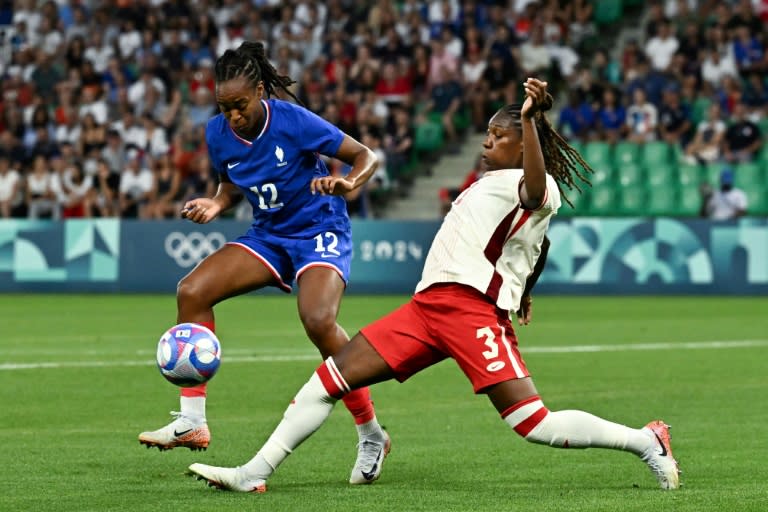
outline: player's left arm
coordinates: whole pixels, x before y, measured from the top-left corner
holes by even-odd
[[[534,266],[532,274],[528,278],[521,299],[520,308],[516,313],[519,325],[527,325],[532,320],[532,303],[531,292],[535,285],[544,268],[550,245],[550,241],[545,234],[542,244],[540,254]]]
[[[327,176],[313,179],[310,186],[313,193],[336,195],[344,195],[360,187],[370,179],[378,167],[378,158],[372,150],[345,133],[342,142],[334,157],[352,166],[351,171],[345,176]]]

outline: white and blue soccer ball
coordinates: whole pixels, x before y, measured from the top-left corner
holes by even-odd
[[[162,375],[170,382],[178,386],[185,387],[195,386],[209,381],[218,370],[221,360],[221,345],[217,337],[210,329],[195,323],[182,323],[172,327],[165,332],[159,340],[157,350],[157,365]]]

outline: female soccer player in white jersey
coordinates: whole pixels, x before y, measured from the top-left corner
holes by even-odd
[[[322,425],[337,400],[356,388],[394,378],[402,382],[419,371],[446,358],[453,358],[474,386],[475,393],[486,393],[505,422],[527,441],[563,448],[599,447],[628,451],[642,458],[665,490],[679,487],[678,468],[671,451],[668,426],[658,420],[636,430],[577,410],[550,411],[544,404],[518,351],[517,339],[509,319],[510,311],[520,311],[526,283],[533,273],[550,219],[560,206],[560,187],[574,188],[574,176],[584,180],[575,163],[588,167],[552,128],[542,111],[551,107],[552,99],[546,91],[546,83],[530,77],[524,84],[526,99],[522,105],[503,107],[490,120],[482,158],[487,172],[455,201],[436,236],[427,257],[421,279],[410,302],[361,330],[350,343],[323,363],[294,398],[282,421],[259,452],[243,466],[231,469],[194,463],[189,470],[218,488],[248,492],[265,492],[267,479],[290,452]],[[383,458],[383,451],[376,464],[379,471]]]
[[[177,293],[177,322],[195,322],[214,330],[214,305],[228,298],[270,285],[290,293],[294,279],[298,284],[298,311],[306,333],[325,359],[334,354],[350,339],[336,322],[341,300],[348,280],[352,255],[351,226],[342,194],[358,188],[368,180],[378,166],[375,153],[337,128],[299,105],[269,97],[279,88],[293,96],[287,88],[294,82],[288,77],[279,75],[267,59],[262,43],[245,42],[237,50],[226,50],[215,63],[216,100],[221,113],[211,119],[206,126],[206,140],[210,159],[221,180],[215,197],[195,199],[184,204],[183,216],[197,223],[208,223],[246,197],[253,209],[252,227],[243,235],[209,256],[179,282]],[[205,415],[206,385],[181,389],[181,410],[174,421],[159,430],[140,433],[139,442],[165,450],[180,446],[195,450],[207,448],[211,437]],[[368,476],[380,451],[389,449],[389,437],[378,425],[367,387],[348,394],[343,400],[356,421],[359,439],[357,459],[349,480],[353,484],[369,483]],[[320,154],[338,158],[353,167],[344,178],[330,176]],[[258,335],[258,323],[253,324],[254,335]]]

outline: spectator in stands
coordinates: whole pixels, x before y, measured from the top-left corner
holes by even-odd
[[[443,67],[434,76],[435,81],[430,92],[430,99],[425,108],[425,113],[433,112],[440,115],[441,121],[446,133],[446,140],[449,151],[454,152],[460,148],[456,144],[458,141],[458,135],[455,125],[454,117],[463,106],[463,90],[461,85],[458,80],[456,69]]]
[[[20,217],[24,215],[24,182],[20,173],[15,169],[11,167],[10,159],[4,154],[0,154],[0,218]]]
[[[568,26],[567,35],[570,46],[581,52],[588,43],[596,38],[597,34],[597,28],[593,19],[594,4],[588,0],[575,0],[570,2],[573,13],[572,17]]]
[[[749,162],[754,160],[756,155],[762,146],[762,135],[759,126],[750,120],[747,116],[747,108],[744,103],[739,102],[734,105],[734,109],[731,123],[726,130],[723,139],[723,153],[724,159],[728,162],[734,163]]]
[[[743,101],[752,112],[760,118],[768,116],[768,89],[761,73],[753,72],[748,74],[743,96]]]
[[[482,76],[480,87],[481,93],[472,96],[470,100],[473,109],[483,113],[483,119],[488,119],[489,112],[497,110],[503,104],[514,103],[516,87],[515,81],[519,78],[519,68],[513,55],[508,52],[504,53],[500,50],[490,50],[489,63]],[[486,123],[477,121],[475,125],[476,131],[484,133],[487,128]]]
[[[84,51],[84,58],[91,62],[96,72],[102,74],[106,72],[110,60],[114,55],[114,49],[113,45],[109,44],[105,38],[102,30],[93,30],[88,37],[90,37],[89,43]]]
[[[744,191],[734,186],[734,171],[730,168],[725,168],[721,171],[720,178],[720,186],[718,190],[713,190],[710,186],[706,184],[701,188],[702,198],[702,206],[701,215],[713,220],[726,220],[738,218],[746,214],[748,204],[746,195]]]
[[[716,47],[710,47],[705,52],[705,56],[701,65],[701,72],[702,80],[709,82],[715,89],[719,86],[724,76],[730,76],[734,77],[738,76],[738,71],[735,63],[729,52],[724,54]]]
[[[525,76],[539,76],[546,80],[551,77],[552,65],[552,58],[544,37],[544,30],[540,23],[536,23],[531,27],[530,38],[520,45],[520,65]]]
[[[483,97],[483,83],[482,78],[487,66],[487,61],[483,58],[481,48],[471,48],[468,53],[462,64],[462,74],[461,78],[465,88],[470,111],[471,122],[477,132],[484,130],[483,121],[485,118],[485,100]]]
[[[130,104],[126,103],[123,107],[120,119],[112,123],[111,129],[117,132],[121,140],[124,145],[131,145],[137,147],[142,147],[146,142],[146,131],[142,124],[140,124],[134,112],[134,107]]]
[[[617,90],[613,87],[605,87],[603,94],[603,101],[596,114],[596,125],[601,139],[611,143],[615,143],[624,138],[627,129],[626,118],[626,111],[619,98]]]
[[[40,155],[33,160],[30,172],[27,174],[26,185],[26,203],[28,207],[27,215],[31,219],[37,219],[43,217],[48,217],[54,219],[60,219],[60,211],[57,199],[54,177],[47,159],[44,156]]]
[[[92,193],[92,179],[86,177],[81,163],[75,160],[69,163],[60,176],[60,193],[59,198],[62,218],[81,218],[86,216],[91,210],[88,202]]]
[[[408,76],[399,75],[396,62],[392,61],[388,61],[382,67],[380,77],[375,86],[375,91],[379,98],[389,105],[396,104],[407,104],[412,93],[412,87]]]
[[[614,86],[618,86],[621,82],[621,73],[620,64],[611,57],[608,51],[604,48],[599,48],[594,53],[590,66],[591,73],[597,83],[605,87]]]
[[[139,148],[146,152],[147,155],[154,159],[158,158],[165,154],[170,150],[170,146],[165,128],[158,123],[153,114],[149,112],[145,112],[142,116],[143,132],[146,138],[139,143]]]
[[[431,90],[436,85],[442,82],[453,72],[458,71],[458,60],[454,55],[446,50],[443,42],[439,39],[432,39],[431,44],[431,51],[429,59],[429,73],[427,79],[427,87]]]
[[[209,89],[205,87],[200,87],[192,96],[192,102],[187,108],[185,116],[190,122],[193,127],[204,126],[207,122],[216,112],[216,108],[213,95]]]
[[[658,23],[658,30],[657,34],[649,39],[645,46],[645,53],[651,64],[653,69],[663,72],[667,70],[674,54],[679,49],[679,42],[673,31],[671,24],[668,20],[664,19]]]
[[[658,127],[660,139],[670,144],[684,148],[690,141],[690,134],[692,126],[688,107],[681,102],[680,93],[677,85],[670,85],[664,90],[662,106],[659,110],[659,122]]]
[[[118,196],[120,216],[128,218],[145,218],[145,209],[155,185],[153,173],[144,165],[144,157],[139,149],[131,148],[127,154],[126,166],[120,175],[119,195]]]
[[[735,63],[740,74],[744,76],[753,71],[762,71],[765,49],[763,44],[755,34],[762,32],[762,26],[760,32],[752,33],[747,25],[739,25],[734,29],[735,35],[733,45],[733,52]]]
[[[379,162],[377,169],[366,184],[359,188],[364,188],[364,194],[368,196],[370,207],[370,213],[375,217],[380,217],[383,208],[386,204],[391,188],[389,164],[381,135],[378,130],[367,133],[364,137],[361,142],[375,153]]]
[[[647,99],[645,90],[641,88],[636,88],[633,93],[633,99],[632,104],[628,107],[626,116],[628,132],[628,139],[633,142],[640,143],[651,141],[656,139],[656,130],[658,122],[658,109],[651,103]]]
[[[410,114],[406,107],[402,106],[396,106],[392,112],[392,127],[388,134],[384,140],[384,146],[388,170],[393,179],[393,187],[401,191],[404,189],[405,181],[404,172],[411,159],[413,147],[414,130],[410,118]]]
[[[688,163],[699,163],[704,164],[716,161],[721,158],[721,145],[726,128],[725,124],[721,118],[721,109],[719,103],[712,103],[709,108],[707,118],[698,123],[696,128],[696,132],[692,141],[685,149],[685,158]]]
[[[90,209],[87,216],[92,217],[111,217],[119,215],[118,199],[120,184],[120,174],[112,170],[108,161],[104,158],[100,158],[97,162],[97,168],[96,173],[93,178],[93,184],[88,205]]]
[[[104,126],[96,122],[94,115],[90,112],[81,118],[79,135],[74,144],[79,155],[87,155],[94,151],[100,152],[107,145],[107,131]]]
[[[182,186],[182,204],[193,199],[204,197],[213,197],[216,189],[216,183],[213,174],[214,172],[207,154],[201,152],[197,157],[190,165],[190,173],[183,179]]]
[[[592,139],[595,135],[596,119],[591,103],[583,99],[577,90],[571,89],[568,95],[568,103],[561,109],[558,120],[557,127],[557,131],[561,133],[570,140],[585,142]]]
[[[181,198],[181,190],[182,179],[181,174],[173,164],[170,155],[166,153],[153,161],[154,173],[155,177],[154,182],[154,188],[151,193],[151,196],[146,208],[146,217],[152,219],[165,219],[178,217],[181,209],[179,202]]]

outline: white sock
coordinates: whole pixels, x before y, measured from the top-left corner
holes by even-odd
[[[181,412],[184,417],[196,423],[206,423],[205,409],[206,397],[190,397],[180,396],[180,402]]]
[[[337,400],[328,394],[318,375],[314,373],[308,382],[303,386],[285,412],[282,420],[260,450],[249,462],[242,466],[246,476],[251,479],[267,479],[289,454],[321,426],[330,414]]]
[[[651,438],[641,430],[608,421],[580,410],[548,411],[540,400],[535,400],[521,406],[503,419],[528,441],[562,448],[582,448],[595,447],[629,451],[641,457],[652,443]]]
[[[383,438],[383,431],[377,420],[375,416],[371,421],[361,424],[357,424],[356,426],[359,438],[361,439],[365,437]]]

